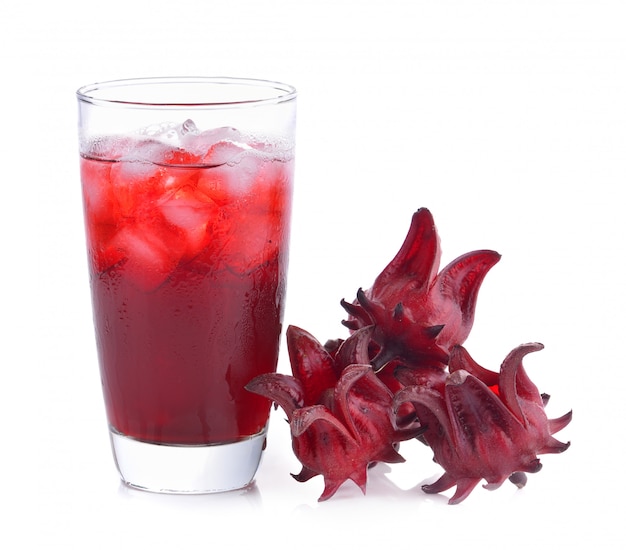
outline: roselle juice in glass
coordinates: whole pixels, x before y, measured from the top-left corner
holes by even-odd
[[[110,83],[79,91],[81,130],[80,163],[93,308],[102,384],[116,464],[125,484],[154,491],[177,492],[212,492],[249,485],[259,464],[270,409],[267,401],[244,388],[253,377],[276,369],[285,297],[293,173],[293,137],[295,93],[289,86],[257,80],[206,79],[143,79]]]

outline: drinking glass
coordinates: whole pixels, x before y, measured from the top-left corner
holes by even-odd
[[[156,492],[205,493],[243,488],[253,481],[264,448],[270,405],[267,400],[244,389],[255,376],[276,370],[285,298],[293,179],[296,91],[292,86],[264,80],[214,77],[170,77],[109,81],[78,89],[80,164],[92,304],[100,372],[114,460],[125,485]]]

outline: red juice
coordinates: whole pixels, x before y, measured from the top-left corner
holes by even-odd
[[[103,390],[111,430],[145,442],[192,445],[233,442],[261,432],[267,422],[269,402],[243,388],[253,377],[276,369],[284,302],[292,186],[293,161],[287,156],[274,154],[270,145],[246,142],[235,130],[226,128],[187,137],[187,146],[170,146],[149,136],[108,138],[94,143],[90,152],[81,155],[81,171],[94,319]]]

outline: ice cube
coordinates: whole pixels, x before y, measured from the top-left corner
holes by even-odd
[[[195,124],[192,119],[188,119],[182,123],[180,131],[180,136],[184,136],[188,134],[194,134],[192,135],[198,134],[198,130]]]
[[[132,153],[112,164],[110,172],[111,191],[119,206],[120,214],[124,216],[133,215],[134,210],[144,201],[146,194],[162,187],[162,168],[146,160],[144,156],[155,155],[145,151],[141,151],[136,148]]]
[[[112,166],[111,171],[111,182],[117,187],[127,187],[153,177],[158,173],[159,167],[150,162],[138,159],[123,159]]]
[[[210,236],[206,228],[218,217],[218,205],[206,196],[197,196],[188,188],[183,188],[159,202],[159,207],[165,220],[174,227],[184,236],[186,249],[185,256],[192,257],[198,254],[208,243]]]
[[[132,148],[135,142],[133,138],[126,136],[121,136],[116,135],[112,136],[103,136],[97,137],[81,146],[81,153],[88,157],[105,160],[116,160],[126,155]]]
[[[209,166],[219,166],[225,164],[233,164],[237,162],[238,158],[247,151],[251,150],[250,146],[244,143],[228,140],[221,140],[210,146],[202,160],[203,164]]]
[[[134,216],[138,208],[141,206],[150,190],[154,188],[154,178],[158,176],[158,167],[153,164],[139,161],[129,162],[116,162],[111,168],[111,190],[119,210],[120,216]]]
[[[198,130],[193,120],[187,118],[183,123],[171,122],[164,122],[146,127],[139,131],[139,135],[147,137],[149,140],[158,142],[165,145],[176,148],[184,147],[185,141],[198,134]]]
[[[113,163],[107,162],[89,161],[83,160],[80,166],[84,204],[91,219],[99,222],[107,218],[111,209],[111,194],[109,184],[110,171]]]
[[[190,165],[198,162],[198,157],[189,153],[180,147],[152,139],[147,139],[136,142],[133,148],[119,160],[128,162],[151,163],[155,165]]]
[[[211,153],[211,167],[202,170],[198,180],[198,188],[219,204],[223,204],[238,200],[252,192],[255,182],[263,169],[264,159],[251,150],[247,150],[229,142],[220,142]]]
[[[187,165],[196,164],[199,159],[199,155],[188,145],[193,143],[198,133],[197,127],[191,119],[187,119],[182,124],[168,123],[163,123],[144,128],[141,133],[145,136],[143,140],[136,143],[135,147],[125,156],[125,160],[145,160],[156,164],[173,165]],[[205,153],[202,151],[200,156]]]
[[[219,142],[226,141],[238,142],[242,140],[240,132],[234,128],[230,127],[222,127],[195,133],[190,132],[184,135],[182,141],[182,146],[190,152],[203,158],[211,148],[213,146]]]
[[[178,144],[179,140],[181,125],[173,122],[162,122],[162,123],[151,125],[140,130],[140,135],[144,135],[162,142],[170,142],[174,141]]]
[[[176,266],[180,258],[181,254],[178,247],[172,246],[171,239],[172,235],[163,228],[159,228],[154,224],[148,224],[137,223],[125,226],[116,234],[111,243],[113,249],[117,250],[128,259],[119,267],[125,275],[136,285],[143,290],[148,291],[153,290],[166,280]]]

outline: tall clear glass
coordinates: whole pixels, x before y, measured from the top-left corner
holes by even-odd
[[[124,483],[144,490],[177,493],[205,493],[242,488],[252,482],[262,456],[269,413],[269,402],[243,388],[254,376],[276,370],[286,286],[293,177],[296,91],[289,85],[261,80],[201,77],[197,78],[151,78],[115,81],[84,86],[78,90],[80,163],[93,312],[103,392],[115,462]]]

